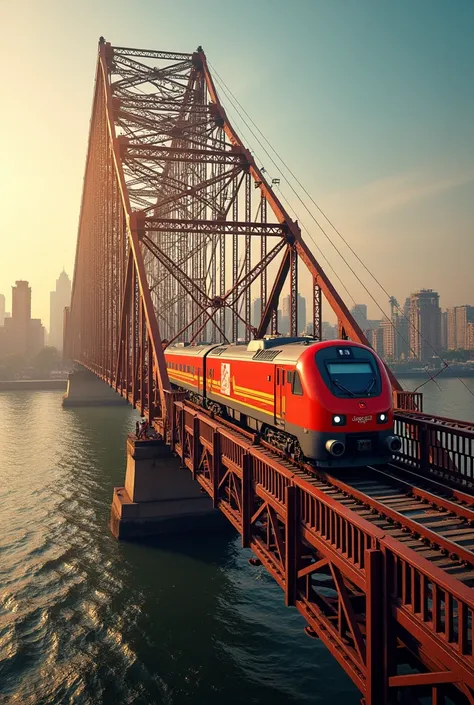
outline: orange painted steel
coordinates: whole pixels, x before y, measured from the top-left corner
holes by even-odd
[[[99,52],[80,217],[71,306],[65,317],[66,355],[94,372],[150,419],[212,499],[285,592],[285,604],[296,607],[309,623],[308,633],[319,636],[361,691],[366,705],[383,705],[397,692],[408,692],[412,703],[428,694],[433,705],[440,705],[445,695],[457,703],[474,703],[473,591],[310,483],[310,475],[258,444],[256,436],[230,427],[194,408],[170,386],[163,351],[170,340],[220,342],[278,332],[277,305],[286,291],[289,297],[289,331],[298,333],[298,277],[305,268],[312,283],[313,333],[320,339],[322,296],[335,313],[341,335],[366,344],[366,338],[313,254],[227,117],[203,52],[182,53],[114,47],[100,39]],[[395,460],[407,469],[472,492],[474,430],[470,424],[424,415],[421,395],[404,392],[389,370],[398,410],[395,419],[404,446]],[[260,294],[260,315],[251,319],[251,293]]]
[[[170,387],[162,349],[173,340],[191,342],[206,339],[212,342],[258,337],[278,329],[277,308],[286,291],[290,299],[288,329],[294,334],[299,332],[297,298],[301,274],[305,269],[312,286],[313,330],[316,339],[321,337],[321,297],[335,311],[342,336],[367,344],[366,337],[303,239],[297,223],[292,220],[229,120],[217,92],[204,52],[181,53],[114,47],[101,38],[99,50],[78,236],[71,307],[66,316],[65,354],[97,373],[152,420],[160,418],[165,425]],[[251,316],[251,297],[260,294],[260,311]],[[393,389],[400,392],[400,385],[389,371]]]
[[[455,702],[471,703],[474,696],[474,657],[471,627],[474,608],[473,591],[412,550],[353,512],[311,483],[311,475],[252,443],[252,438],[235,432],[185,402],[174,403],[172,448],[242,537],[242,546],[250,548],[284,591],[286,604],[297,608],[307,621],[311,631],[321,639],[360,690],[367,705],[387,703],[400,690],[410,689],[411,703],[430,694],[433,705],[446,695]],[[406,675],[406,664],[413,670]]]

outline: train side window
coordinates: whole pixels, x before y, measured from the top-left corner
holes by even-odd
[[[296,370],[293,377],[292,392],[295,395],[303,396],[303,392],[300,378],[299,374]]]
[[[293,380],[293,375],[295,374],[291,371],[288,371],[287,374],[287,382],[291,384]]]

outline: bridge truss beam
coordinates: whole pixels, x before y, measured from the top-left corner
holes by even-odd
[[[233,128],[221,103],[202,48],[191,54],[113,47],[101,39],[99,53],[81,211],[71,307],[66,323],[66,354],[94,371],[151,418],[165,418],[170,387],[162,348],[173,341],[193,343],[245,340],[277,332],[281,324],[277,312],[286,293],[287,331],[294,335],[302,332],[298,317],[298,295],[304,287],[311,292],[313,334],[320,339],[323,297],[336,314],[342,335],[367,344],[366,338],[304,240],[297,223],[291,219],[252,155]]]

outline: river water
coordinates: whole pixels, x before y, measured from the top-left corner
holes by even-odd
[[[124,483],[125,437],[134,427],[137,413],[126,407],[62,410],[60,392],[0,392],[0,703],[28,705],[222,705],[278,705],[316,703],[355,705],[361,701],[358,691],[320,642],[308,638],[303,631],[305,622],[294,609],[284,608],[283,593],[262,568],[253,568],[247,562],[252,553],[240,549],[240,538],[233,533],[167,540],[166,545],[117,543],[107,528],[113,487]],[[425,408],[434,413],[474,420],[474,397],[455,378],[440,381],[441,392],[432,382],[425,386]],[[411,390],[421,381],[410,379],[403,385]],[[474,379],[466,379],[465,383],[474,393]]]

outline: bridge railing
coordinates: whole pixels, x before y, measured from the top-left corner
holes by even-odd
[[[460,421],[413,412],[396,412],[395,417],[395,431],[402,441],[402,447],[394,456],[397,462],[407,467],[412,468],[424,474],[432,474],[444,479],[451,479],[467,486],[472,485],[474,478],[474,425],[467,422]]]
[[[386,557],[386,569],[387,591],[390,600],[392,614],[400,625],[417,639],[417,641],[435,657],[442,658],[443,666],[452,673],[445,674],[447,680],[457,681],[469,684],[470,689],[474,687],[474,659],[472,630],[474,611],[474,601],[471,589],[391,537],[385,537],[380,543]]]
[[[385,688],[434,683],[458,683],[474,688],[474,657],[472,629],[474,610],[472,590],[346,507],[313,484],[311,475],[273,457],[244,434],[238,435],[196,410],[179,402],[175,404],[174,449],[189,469],[242,536],[243,546],[249,546],[285,592],[286,604],[295,605],[350,675],[354,682],[366,695],[383,673]],[[435,449],[440,429],[436,420],[406,418],[397,413],[397,424],[406,429],[405,457],[413,464],[418,462],[424,429],[427,424],[431,446]],[[421,659],[428,671],[432,670],[431,656],[437,665],[434,673],[399,675],[396,670],[388,671],[383,657],[384,649],[376,646],[381,638],[394,655],[400,640]],[[336,602],[324,592],[328,586],[337,595]],[[468,431],[458,428],[449,432],[460,437]],[[350,601],[361,610],[352,615]],[[443,457],[439,462],[447,469]],[[365,629],[359,626],[365,619]]]

